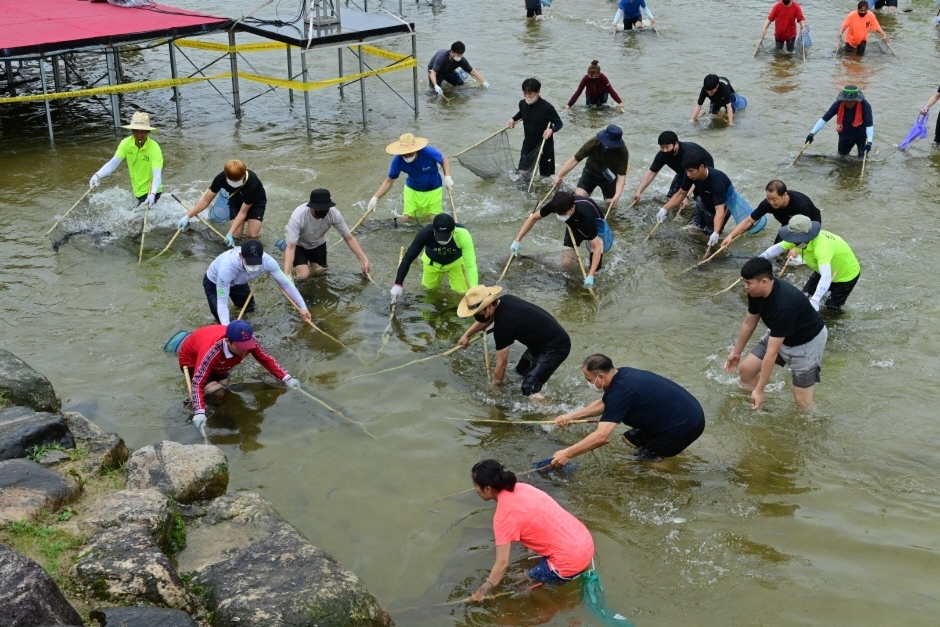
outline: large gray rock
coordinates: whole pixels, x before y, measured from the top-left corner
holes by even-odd
[[[33,519],[42,510],[51,513],[74,500],[80,494],[80,486],[74,480],[46,468],[35,462],[24,459],[0,461],[0,523]]]
[[[170,441],[164,441],[152,446],[147,446],[135,451],[125,465],[127,487],[133,489],[155,488],[182,503],[213,499],[225,493],[229,477],[227,458],[220,448],[209,445],[185,445]]]
[[[197,623],[184,612],[179,610],[148,607],[113,607],[93,610],[90,614],[90,618],[98,623],[99,627],[197,627]]]
[[[122,603],[145,603],[180,609],[188,609],[192,603],[181,581],[166,556],[162,553],[145,527],[133,523],[119,527],[103,529],[94,534],[86,544],[76,565],[76,573],[83,583],[91,589],[92,594],[104,600]]]
[[[117,469],[129,459],[130,453],[123,439],[114,433],[108,433],[92,439],[82,440],[82,446],[89,455],[84,468],[89,472],[97,472],[103,469]]]
[[[56,396],[52,386],[48,379],[31,367],[23,360],[5,350],[0,349],[0,396],[6,404],[30,407],[36,411],[53,412],[58,412],[61,406],[61,402]]]
[[[83,625],[81,617],[65,598],[52,579],[41,566],[29,559],[0,544],[0,624],[4,627],[31,627],[44,624],[60,624]]]
[[[173,517],[169,508],[168,497],[155,488],[144,490],[127,490],[105,493],[83,511],[77,518],[79,528],[88,533],[92,533],[100,529],[112,528],[131,523],[141,525],[147,529],[160,547],[169,548],[169,538],[173,523]]]
[[[28,407],[16,406],[0,410],[0,460],[26,457],[32,447],[51,444],[57,444],[65,448],[74,448],[75,442],[62,415],[34,411]]]
[[[79,412],[63,412],[62,415],[68,425],[69,428],[75,438],[84,440],[93,439],[104,435],[104,432],[94,423]]]
[[[206,588],[208,608],[213,611],[213,627],[385,627],[393,624],[390,616],[353,573],[344,569],[334,558],[309,543],[300,533],[278,516],[271,505],[255,494],[239,493],[220,498],[210,504],[206,516],[189,530],[186,550],[180,557],[180,568],[185,571],[184,558],[192,565],[202,566],[194,583]],[[200,548],[208,542],[212,550]]]

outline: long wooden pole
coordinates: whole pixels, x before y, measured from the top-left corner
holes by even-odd
[[[249,294],[240,310],[238,315],[237,320],[241,320],[246,310],[248,305],[253,297],[253,288]]]
[[[208,228],[220,237],[223,241],[227,241],[224,235],[223,235],[208,222],[198,214],[195,217],[199,220]],[[191,209],[176,196],[175,193],[171,193],[171,196],[182,206],[186,209],[188,213]]]
[[[396,311],[397,299],[396,299],[391,302],[390,313],[388,324],[382,335],[382,343],[379,350],[377,351],[376,360],[381,352],[387,344],[390,338],[392,326]],[[400,247],[400,253],[396,270],[401,264],[405,251],[405,247]]]
[[[350,352],[364,365],[366,365],[359,355],[338,339],[321,329],[311,321],[307,321],[307,324],[317,331],[329,338]],[[298,312],[301,313],[299,306],[295,303],[283,289],[279,287],[280,291]]]
[[[551,194],[555,191],[556,185],[553,184],[546,194],[536,206],[534,210],[538,210],[546,201]]]
[[[538,471],[543,471],[551,468],[551,464],[547,464],[525,471],[517,473],[513,473],[518,477],[525,476]],[[434,502],[438,502],[447,499],[474,491],[475,488],[471,488],[465,490],[442,497],[438,499]]]
[[[865,170],[868,152],[866,152],[868,151],[864,152],[862,166],[861,171],[859,176],[859,180],[863,180]]]
[[[527,192],[531,192],[532,187],[537,170],[539,166],[540,158],[543,151],[544,145],[548,138],[543,135],[543,139],[540,146],[533,168],[532,174],[528,187]],[[546,131],[550,129],[553,123],[549,122],[546,128]]]
[[[373,210],[372,208],[367,208],[366,212],[362,216],[357,222],[350,230],[351,234],[355,232],[357,228],[361,225],[366,218]],[[328,247],[331,247],[340,242],[344,240],[342,238],[331,243]]]
[[[499,134],[503,132],[508,130],[508,127],[502,127],[482,140],[471,146],[451,156],[455,158],[478,146]]]
[[[612,202],[608,207],[606,212],[605,213],[604,218],[606,221],[614,205]],[[626,177],[629,173],[632,167],[628,165],[625,175],[625,181],[624,186],[626,186]],[[632,204],[629,206],[631,207],[634,205]]]
[[[458,220],[457,215],[453,194],[451,189],[447,187],[447,192],[449,197],[452,208],[452,215],[455,222]]]
[[[803,146],[798,153],[794,159],[787,167],[788,168],[792,166],[793,166],[803,153],[810,144],[810,142],[805,142]]]
[[[149,210],[150,206],[151,205],[147,204],[144,211],[143,223],[141,231],[141,241],[138,262],[138,266],[141,264],[145,241],[146,232]]]
[[[894,56],[899,58],[899,57],[896,53],[891,45],[886,41],[884,42],[888,48],[892,53]]]
[[[752,58],[755,58],[757,53],[760,49],[762,42],[765,37],[765,32],[761,37],[756,47],[755,48],[754,55],[753,53]]]
[[[711,260],[719,254],[728,248],[728,246],[722,246],[717,250],[710,256],[682,271],[680,274],[683,274]],[[732,243],[743,235],[743,233],[736,236],[732,239]]]
[[[488,379],[490,375],[490,362],[488,345],[488,341],[484,333],[483,338],[485,372]],[[470,288],[470,282],[465,263],[461,265],[468,291]]]
[[[350,379],[354,379],[381,374],[401,369],[411,365],[421,363],[444,356],[448,356],[463,348],[462,346],[458,345],[443,352],[426,357],[414,360],[400,365],[374,372],[366,373],[350,377]],[[478,335],[469,341],[468,345],[480,339],[481,335]]]
[[[341,412],[302,388],[295,388],[306,396],[349,423],[357,425],[364,433],[373,439],[377,439],[374,435],[370,433],[364,424],[356,420],[350,418]]]
[[[75,208],[78,204],[82,202],[93,189],[90,187],[70,208],[61,218],[57,221],[53,225],[44,235],[49,235]]]
[[[192,387],[189,369],[187,366],[183,366],[183,370],[187,387],[190,396],[191,398],[192,392]],[[199,427],[200,432],[204,439],[204,443],[208,445],[208,440],[205,431],[204,424]]]
[[[447,418],[447,420],[456,421],[472,422],[493,423],[508,425],[531,424],[556,424],[554,420],[503,420],[487,419],[471,418],[467,419],[461,418]],[[599,419],[580,419],[571,421],[567,424],[590,424],[597,423]]]
[[[148,260],[148,262],[154,260],[160,256],[168,250],[172,245],[177,237],[178,237],[182,230],[178,229],[172,237],[166,246],[156,255]]]
[[[782,277],[786,270],[791,259],[790,255],[789,257],[788,255],[785,261],[785,262],[778,275],[778,277]]]
[[[502,281],[506,274],[513,259],[514,255],[511,253],[500,276],[495,284],[499,284]]]
[[[580,253],[574,234],[570,226],[566,224],[566,227],[569,233],[573,248],[575,252],[579,266],[583,277],[586,281],[587,275]],[[596,301],[597,300],[597,296],[593,288],[587,288]]]
[[[730,291],[732,289],[739,283],[744,279],[740,277],[726,288],[723,289],[699,301],[699,304],[703,303],[708,300],[723,293]]]
[[[649,233],[643,241],[642,243],[643,243],[647,242],[659,227],[661,226],[662,222],[657,221],[657,222]]]

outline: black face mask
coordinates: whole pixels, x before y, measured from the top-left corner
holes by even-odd
[[[329,209],[325,210],[315,210],[313,211],[313,215],[318,219],[322,219],[326,217],[329,213]]]
[[[485,315],[481,313],[478,313],[473,316],[475,320],[479,323],[484,324],[488,322],[489,320]]]

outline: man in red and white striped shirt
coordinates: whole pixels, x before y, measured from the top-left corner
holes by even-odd
[[[200,428],[205,422],[205,394],[221,396],[225,391],[229,371],[237,365],[249,354],[274,376],[292,388],[300,388],[300,382],[292,377],[255,339],[251,326],[246,321],[234,320],[227,325],[210,325],[196,330],[184,340],[179,350],[179,365],[192,373],[191,401],[194,413],[193,424]]]

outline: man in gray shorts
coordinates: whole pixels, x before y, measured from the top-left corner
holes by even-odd
[[[769,260],[756,257],[747,261],[740,272],[748,295],[748,310],[737,339],[724,365],[726,372],[739,371],[742,385],[751,390],[752,409],[760,408],[764,400],[764,389],[768,383],[775,364],[788,365],[792,372],[793,393],[796,404],[803,409],[813,405],[814,385],[820,381],[820,373],[828,332],[821,317],[811,304],[807,296],[796,287],[774,277],[772,265]],[[753,334],[760,319],[769,330],[741,363],[741,352]]]

